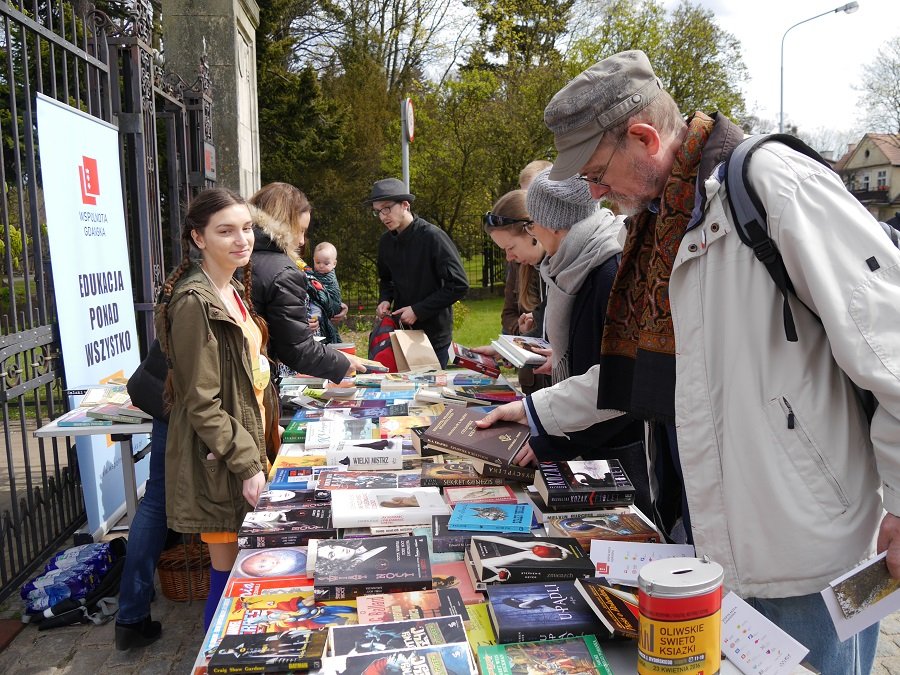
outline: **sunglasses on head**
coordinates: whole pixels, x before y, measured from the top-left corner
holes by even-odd
[[[488,227],[503,227],[517,224],[528,225],[532,223],[531,220],[523,218],[515,218],[497,215],[491,212],[484,213],[483,220],[484,224]]]

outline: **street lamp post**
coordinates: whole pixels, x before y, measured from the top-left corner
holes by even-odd
[[[780,85],[780,101],[779,124],[779,132],[784,132],[784,42],[787,35],[793,28],[823,16],[834,13],[852,13],[858,10],[859,6],[858,2],[854,1],[833,9],[816,15],[801,21],[791,26],[784,32],[781,42],[781,62]]]

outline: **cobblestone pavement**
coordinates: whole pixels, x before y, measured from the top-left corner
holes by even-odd
[[[102,626],[78,625],[41,632],[34,626],[27,626],[0,655],[0,673],[8,675],[186,675],[190,673],[202,640],[203,602],[177,603],[164,598],[159,591],[152,607],[152,616],[163,623],[163,634],[160,640],[144,649],[119,652],[114,648],[114,621]],[[880,642],[873,675],[900,675],[900,611],[882,622]]]

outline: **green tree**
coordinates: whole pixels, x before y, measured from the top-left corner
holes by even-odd
[[[575,0],[469,0],[468,4],[475,8],[478,20],[481,50],[487,54],[503,58],[507,66],[521,65],[525,67],[540,66],[559,61],[558,41],[565,35]]]

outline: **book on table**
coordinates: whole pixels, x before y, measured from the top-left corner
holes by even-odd
[[[324,450],[325,463],[329,465],[342,465],[353,471],[374,470],[398,470],[403,468],[403,441],[399,438],[384,439],[379,438],[363,440],[345,440],[341,439],[334,441],[332,446]]]
[[[376,625],[350,625],[330,628],[328,632],[328,656],[341,656],[390,651],[398,649],[415,648],[443,644],[466,643],[466,634],[463,619],[458,615],[453,616],[425,618],[383,623]]]
[[[137,424],[144,423],[152,420],[152,415],[144,412],[129,402],[125,404],[104,403],[88,408],[86,412],[87,416],[97,419],[125,423]]]
[[[317,489],[273,489],[269,488],[261,493],[254,511],[283,510],[289,510],[297,508],[308,508],[312,506],[322,506],[330,503],[330,493],[326,491]]]
[[[378,421],[372,418],[346,418],[342,419],[325,419],[307,422],[304,444],[307,449],[327,449],[334,446],[342,440],[374,440],[379,438]]]
[[[332,492],[333,522],[336,527],[350,527],[396,525],[430,525],[432,515],[449,514],[450,508],[443,500],[438,489],[433,487],[418,488],[355,490],[342,490]]]
[[[415,470],[399,471],[384,471],[380,470],[362,471],[354,470],[350,471],[324,471],[319,474],[317,485],[318,489],[327,491],[353,489],[372,489],[420,487],[420,472]]]
[[[500,465],[512,465],[522,452],[523,447],[530,437],[529,428],[525,425],[509,422],[501,421],[486,429],[479,429],[475,423],[484,417],[485,413],[479,410],[454,407],[450,406],[434,422],[422,436],[424,441],[433,446]]]
[[[115,422],[108,420],[103,420],[91,417],[87,415],[87,408],[77,408],[65,413],[54,421],[56,426],[65,428],[68,427],[101,427],[112,426]]]
[[[537,471],[531,466],[521,466],[513,464],[503,464],[485,461],[467,454],[463,454],[446,448],[438,448],[446,457],[445,461],[455,461],[461,458],[469,462],[479,475],[485,478],[509,481],[533,483]]]
[[[306,575],[307,557],[307,548],[303,546],[286,546],[266,549],[249,549],[239,550],[232,572],[227,583],[225,593],[226,597],[234,597],[242,595],[257,595],[277,589],[286,589],[291,588],[312,590],[313,580]]]
[[[421,415],[405,415],[401,416],[384,416],[378,419],[378,424],[381,438],[385,439],[390,438],[400,438],[406,440],[412,441],[412,429],[418,427],[428,427],[433,421],[432,417]]]
[[[517,496],[508,485],[483,485],[476,486],[445,487],[444,492],[445,501],[452,506],[463,503],[479,503],[516,504],[518,500]]]
[[[598,634],[608,639],[610,633],[578,591],[573,581],[560,581],[494,585],[487,587],[490,617],[499,643],[510,643]]]
[[[300,508],[281,510],[253,511],[247,514],[238,532],[238,548],[266,548],[282,546],[301,546],[307,544],[310,538],[318,539],[336,536],[336,531],[331,522],[332,509],[329,504],[318,505],[310,504]]]
[[[536,537],[524,540],[496,535],[476,535],[471,538],[469,553],[478,580],[484,584],[499,583],[517,583],[570,580],[594,574],[594,565],[577,542],[567,538]]]
[[[639,628],[639,615],[638,598],[636,594],[612,587],[604,578],[595,577],[578,579],[574,583],[576,588],[591,609],[604,625],[612,636],[637,640]]]
[[[428,590],[432,588],[432,573],[426,537],[389,536],[363,539],[343,539],[323,540],[317,541],[313,575],[316,598],[320,600],[336,600],[374,594]]]
[[[228,635],[224,636],[209,661],[207,672],[212,674],[247,673],[278,673],[315,670],[321,668],[328,633],[323,630],[292,629],[281,632],[268,634],[264,633],[245,635]]]
[[[482,593],[476,590],[468,572],[466,568],[466,564],[463,560],[453,561],[434,563],[432,567],[433,588],[449,589],[453,588],[459,590],[464,603],[468,605],[485,601]]]
[[[545,640],[483,647],[479,650],[478,657],[481,673],[493,675],[519,675],[524,672],[531,673],[533,667],[536,672],[545,672],[546,668],[545,664],[551,664],[553,675],[612,675],[612,669],[596,638],[590,635],[556,640]]]
[[[445,456],[441,450],[440,455],[429,455],[436,458],[421,462],[421,485],[426,486],[433,486],[444,487],[445,495],[457,486],[467,489],[473,489],[479,486],[495,486],[505,490],[504,479],[496,477],[485,477],[478,473],[473,460],[453,455]]]
[[[488,606],[488,602],[481,602],[467,605],[467,610],[469,618],[466,624],[466,633],[469,644],[474,654],[477,658],[480,649],[483,647],[497,644],[497,639],[490,619]]]
[[[364,625],[411,619],[458,615],[467,620],[468,616],[464,602],[457,588],[361,596],[356,599],[359,623]]]
[[[547,535],[552,537],[567,536],[577,540],[584,551],[589,553],[592,540],[598,539],[645,542],[660,542],[662,539],[657,529],[634,505],[612,508],[603,513],[594,515],[572,516],[565,514],[547,514],[544,519],[544,527]]]
[[[450,515],[437,515],[432,517],[432,550],[436,553],[456,552],[461,553],[468,550],[472,536],[480,536],[485,533],[480,530],[449,530]],[[517,539],[533,539],[535,535],[531,529],[523,534],[513,534],[505,535]]]
[[[86,408],[94,407],[103,404],[125,405],[130,404],[130,397],[128,394],[126,385],[120,384],[106,384],[102,385],[94,385],[84,388],[84,393],[77,407]]]
[[[541,338],[501,334],[496,340],[492,341],[492,345],[498,352],[502,356],[516,367],[521,368],[527,365],[542,365],[547,358],[533,350],[538,349],[551,349],[549,342]]]
[[[510,386],[506,384],[492,384],[488,385],[468,385],[458,386],[454,388],[457,396],[466,397],[485,401],[489,404],[504,404],[518,400],[523,397],[521,393]]]
[[[482,373],[491,377],[496,378],[500,376],[500,369],[496,361],[493,357],[476,352],[453,341],[449,351],[449,363],[456,366]]]
[[[580,507],[587,506],[626,506],[634,503],[635,489],[618,459],[558,462],[540,462],[534,485],[546,505],[551,507],[570,506]]]
[[[532,527],[532,508],[529,504],[475,503],[462,503],[454,506],[450,517],[448,526],[450,530],[478,530],[486,532],[519,533],[529,533]]]
[[[468,644],[456,643],[408,649],[344,656],[325,657],[322,664],[321,675],[374,675],[378,673],[396,673],[400,675],[478,675]]]

